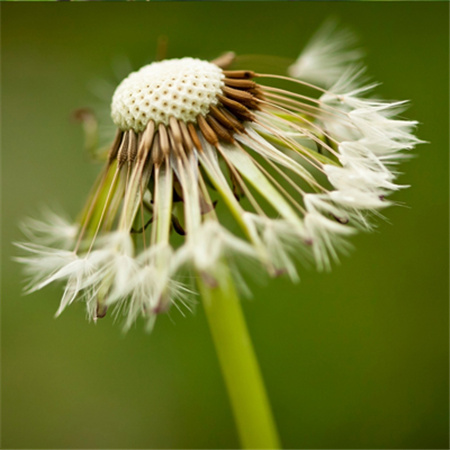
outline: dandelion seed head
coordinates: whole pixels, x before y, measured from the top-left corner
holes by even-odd
[[[168,125],[170,115],[186,123],[194,122],[199,114],[206,116],[211,106],[217,104],[217,97],[221,92],[224,76],[221,69],[216,65],[209,62],[189,57],[180,59],[173,59],[152,63],[131,74],[117,87],[112,100],[112,117],[115,124],[122,130],[127,130],[131,129],[137,132],[143,131],[150,120],[154,121],[156,125],[162,124]]]
[[[125,318],[126,330],[142,315],[151,329],[157,316],[173,308],[189,309],[196,294],[194,278],[198,276],[212,286],[229,270],[241,289],[246,286],[241,273],[249,267],[263,270],[270,276],[288,275],[294,282],[299,279],[297,264],[314,260],[319,270],[326,270],[351,248],[348,239],[358,230],[373,230],[372,219],[392,203],[386,196],[404,187],[396,183],[397,172],[391,167],[405,157],[403,153],[421,142],[413,133],[417,122],[396,118],[406,105],[404,101],[388,101],[366,95],[378,86],[363,81],[364,70],[358,60],[361,55],[348,31],[340,31],[329,25],[321,29],[290,70],[293,77],[258,73],[247,67],[229,69],[235,54],[228,53],[211,62],[190,58],[174,59],[153,63],[131,74],[118,86],[112,100],[112,117],[117,128],[103,171],[99,176],[77,223],[73,225],[52,215],[25,223],[23,230],[29,242],[18,244],[19,249],[27,255],[16,259],[25,265],[29,293],[55,282],[64,282],[65,286],[58,313],[75,300],[85,301],[90,320],[103,317],[109,308]],[[273,81],[281,77],[290,87],[280,89]]]

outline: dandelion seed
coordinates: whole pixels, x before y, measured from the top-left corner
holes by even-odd
[[[371,229],[371,216],[390,204],[385,198],[391,192],[404,187],[396,184],[392,165],[405,156],[402,152],[422,142],[412,134],[416,122],[395,118],[405,107],[405,102],[391,102],[364,97],[377,85],[362,85],[361,52],[350,47],[355,42],[348,32],[336,31],[328,24],[312,41],[285,76],[259,73],[249,69],[229,70],[234,54],[228,54],[211,62],[190,58],[172,59],[153,63],[129,75],[117,88],[112,99],[111,114],[117,129],[105,166],[96,183],[77,224],[72,225],[53,215],[47,221],[29,221],[23,228],[29,243],[17,244],[27,255],[19,258],[29,277],[28,291],[34,291],[58,280],[66,283],[58,314],[77,298],[85,300],[90,319],[102,317],[111,306],[118,315],[126,315],[125,325],[128,329],[140,315],[146,317],[150,328],[157,314],[167,311],[171,305],[189,308],[195,291],[181,276],[186,267],[193,269],[211,283],[219,277],[223,263],[239,268],[239,261],[257,262],[272,276],[286,273],[295,281],[298,277],[294,259],[313,258],[320,269],[327,269],[348,246],[347,238],[358,229]],[[217,202],[224,204],[238,231],[228,230],[216,208]],[[287,88],[276,87],[277,79],[283,80]]]

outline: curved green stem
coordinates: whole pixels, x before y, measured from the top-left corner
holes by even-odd
[[[232,280],[228,270],[224,270],[217,279],[211,280],[199,275],[198,282],[207,318],[227,388],[242,447],[246,449],[278,449],[280,445],[274,421],[258,364],[248,332],[238,296]]]

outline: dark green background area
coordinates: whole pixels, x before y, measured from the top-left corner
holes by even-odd
[[[232,448],[238,445],[228,401],[201,306],[184,318],[177,311],[159,319],[152,335],[145,334],[141,323],[125,336],[109,316],[95,325],[88,323],[81,303],[69,308],[58,320],[53,319],[62,287],[52,287],[28,297],[21,297],[21,268],[10,260],[15,250],[10,242],[20,239],[17,223],[46,204],[57,205],[74,217],[81,206],[99,168],[84,155],[82,130],[69,119],[73,109],[91,103],[89,87],[95,80],[114,79],[113,62],[125,56],[136,68],[154,58],[157,36],[169,36],[169,57],[194,56],[209,59],[228,49],[240,54],[259,53],[295,58],[309,36],[331,14],[355,30],[367,52],[367,62],[373,78],[384,82],[379,91],[385,98],[412,99],[406,116],[420,121],[419,136],[431,143],[418,147],[415,158],[402,165],[401,183],[412,186],[393,197],[404,206],[387,209],[375,233],[354,237],[355,250],[328,274],[300,268],[302,283],[294,286],[284,278],[269,281],[249,280],[255,297],[244,301],[244,308],[285,448],[448,448],[448,54],[448,3],[287,3],[183,3],[132,4],[78,3],[2,5],[2,270],[2,446],[8,448]]]

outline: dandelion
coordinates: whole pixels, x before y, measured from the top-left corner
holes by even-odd
[[[395,164],[420,141],[412,132],[417,122],[396,118],[406,106],[405,102],[387,101],[367,96],[377,85],[363,83],[364,72],[359,62],[362,52],[356,48],[351,34],[326,23],[285,75],[261,73],[246,67],[236,67],[238,59],[231,52],[211,62],[189,57],[155,62],[129,75],[117,88],[112,99],[111,115],[117,130],[102,171],[75,226],[50,215],[47,222],[29,221],[25,228],[30,243],[17,244],[29,255],[20,258],[30,278],[27,290],[36,291],[57,280],[66,284],[58,313],[78,298],[86,301],[89,319],[101,318],[111,306],[125,316],[125,327],[129,328],[141,314],[151,327],[156,316],[173,306],[189,308],[197,289],[207,298],[208,291],[224,284],[230,291],[229,271],[239,287],[242,278],[239,272],[243,265],[261,266],[271,277],[284,273],[296,281],[298,277],[294,257],[301,260],[314,260],[319,269],[328,269],[348,247],[348,237],[358,230],[371,230],[373,216],[390,204],[388,194],[404,187],[395,183]],[[221,202],[234,221],[229,229],[215,207]],[[187,283],[189,271],[197,276],[198,286]]]

